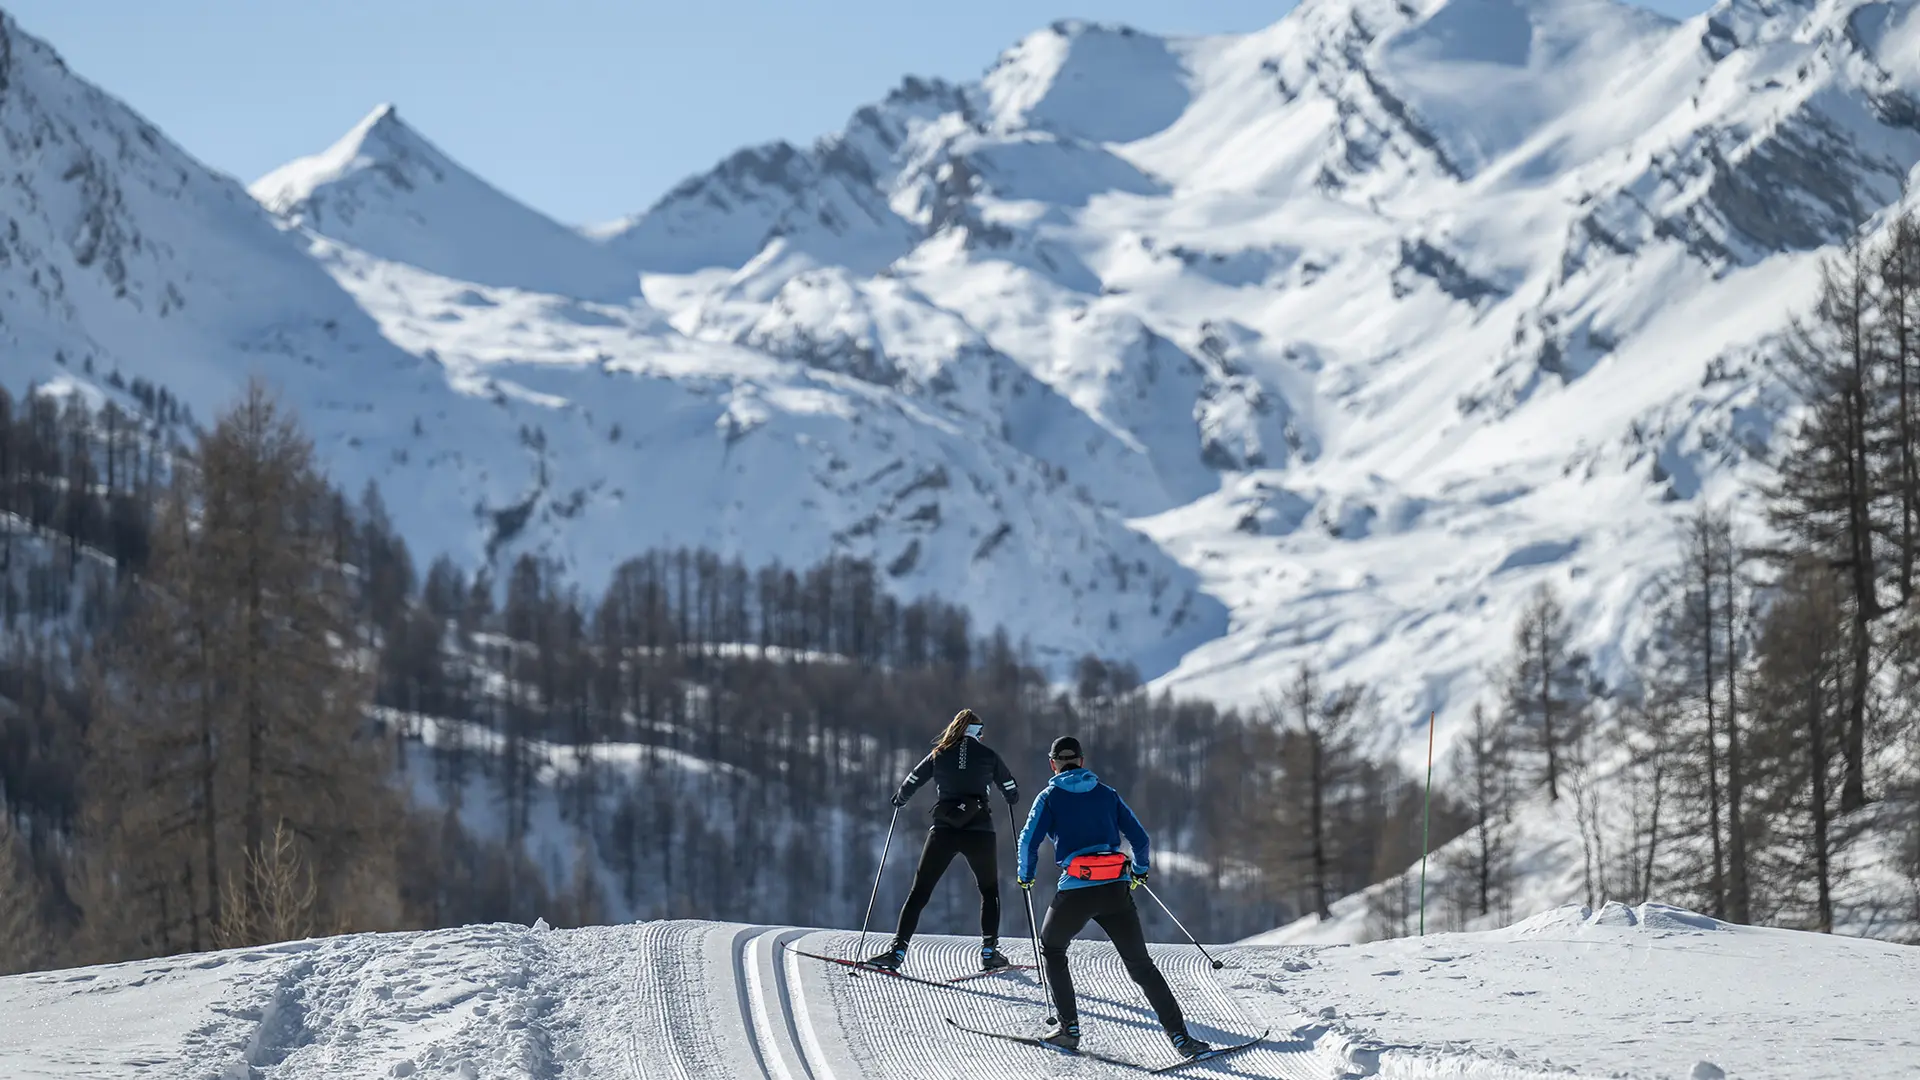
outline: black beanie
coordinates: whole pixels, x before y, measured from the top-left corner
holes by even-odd
[[[1060,761],[1081,759],[1083,755],[1081,746],[1076,738],[1069,736],[1061,736],[1052,743],[1050,757],[1054,760]]]

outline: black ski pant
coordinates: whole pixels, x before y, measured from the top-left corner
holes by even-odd
[[[1067,963],[1068,944],[1091,920],[1099,924],[1113,944],[1133,981],[1141,987],[1164,1030],[1171,1034],[1186,1031],[1183,1014],[1164,977],[1155,966],[1146,946],[1139,916],[1126,881],[1057,891],[1044,917],[1041,933],[1041,948],[1055,1008],[1062,1025],[1078,1022],[1077,1002]]]
[[[1000,916],[1000,902],[997,873],[997,839],[994,831],[935,828],[928,833],[909,894],[900,912],[895,936],[897,947],[904,947],[916,932],[919,919],[939,880],[956,856],[964,857],[972,871],[981,895],[981,933],[985,943],[997,945]]]

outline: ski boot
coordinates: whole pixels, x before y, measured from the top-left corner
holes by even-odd
[[[1040,1037],[1042,1041],[1069,1051],[1077,1051],[1080,1039],[1080,1029],[1078,1023],[1062,1024],[1056,1020],[1048,1026]]]
[[[981,971],[986,972],[992,972],[1012,967],[1011,963],[997,948],[997,939],[984,939],[980,952],[981,960]]]
[[[907,951],[906,945],[896,941],[889,950],[876,955],[863,961],[865,965],[895,972],[899,970]]]
[[[1175,1051],[1187,1058],[1193,1058],[1214,1049],[1210,1044],[1193,1037],[1184,1031],[1169,1033],[1169,1038]]]

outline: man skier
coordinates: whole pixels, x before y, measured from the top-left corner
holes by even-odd
[[[1150,838],[1121,796],[1086,767],[1078,740],[1064,735],[1053,742],[1049,758],[1055,775],[1034,801],[1019,840],[1016,877],[1022,890],[1031,890],[1041,839],[1053,841],[1055,861],[1064,870],[1040,931],[1041,949],[1058,1021],[1041,1038],[1064,1049],[1076,1050],[1080,1036],[1076,999],[1067,962],[1068,945],[1090,920],[1097,922],[1110,938],[1130,977],[1141,987],[1176,1051],[1190,1058],[1213,1048],[1188,1034],[1181,1008],[1148,952],[1131,889],[1147,880],[1150,867]],[[1132,859],[1119,851],[1123,834],[1132,851]]]

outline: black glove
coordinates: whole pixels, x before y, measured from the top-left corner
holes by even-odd
[[[893,807],[898,808],[902,807],[908,802],[908,797],[902,793],[897,791],[891,798],[890,802]]]
[[[1149,871],[1142,869],[1131,872],[1130,889],[1136,888],[1147,882],[1149,875]]]
[[[1023,890],[1030,891],[1034,884],[1033,879],[1017,879],[1018,886]]]

